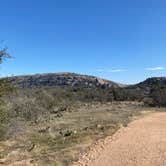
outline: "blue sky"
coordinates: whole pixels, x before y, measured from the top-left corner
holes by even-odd
[[[157,76],[166,76],[166,0],[76,0],[1,0],[0,11],[0,18],[1,22],[0,29],[0,40],[3,40],[1,46],[8,45],[10,53],[15,57],[1,65],[1,76],[39,73],[58,72],[66,71],[94,75],[115,81],[125,83],[135,83],[143,80],[148,77]]]

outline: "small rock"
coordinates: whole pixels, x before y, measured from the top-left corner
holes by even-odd
[[[74,129],[73,134],[77,134],[77,131],[75,130]]]
[[[103,126],[99,124],[97,126],[98,130],[99,129]]]
[[[47,132],[50,127],[48,126],[49,127],[45,127],[38,130],[39,133],[43,133]]]
[[[73,131],[71,130],[60,130],[60,132],[59,132],[62,136],[67,137],[72,135],[73,133]]]
[[[64,115],[61,113],[59,113],[55,116],[58,118],[62,117]]]
[[[27,151],[30,152],[35,148],[35,144],[31,144],[28,148]]]

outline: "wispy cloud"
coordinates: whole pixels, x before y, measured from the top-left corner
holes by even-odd
[[[161,66],[156,66],[158,67],[153,67],[147,68],[144,70],[151,71],[158,71],[165,70],[166,68]]]
[[[98,72],[104,72],[106,70],[100,69],[95,70]]]
[[[128,71],[124,69],[112,69],[106,70],[102,69],[98,69],[97,72],[111,73],[118,73]]]
[[[111,73],[124,72],[128,70],[123,69],[111,69],[113,70],[109,70],[107,71]]]

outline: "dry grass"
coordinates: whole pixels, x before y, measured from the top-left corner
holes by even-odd
[[[150,112],[157,111],[153,108],[143,107],[140,103],[132,102],[124,102],[102,103],[97,102],[93,103],[78,103],[70,110],[59,113],[50,113],[45,115],[36,123],[29,121],[20,122],[20,124],[26,126],[23,133],[18,134],[5,141],[0,141],[0,163],[6,164],[13,163],[16,161],[31,159],[33,162],[37,163],[42,166],[66,166],[72,163],[72,161],[77,160],[78,154],[83,151],[94,142],[94,141],[112,134],[116,132],[120,127],[125,126],[132,120]]]

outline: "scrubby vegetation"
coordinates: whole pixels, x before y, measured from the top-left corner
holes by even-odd
[[[120,127],[126,126],[133,119],[150,112],[159,111],[165,111],[165,108],[154,108],[154,106],[166,106],[166,78],[158,79],[149,79],[142,83],[130,86],[124,86],[110,81],[99,79],[95,77],[66,73],[61,74],[51,74],[30,76],[26,76],[0,79],[0,164],[4,165],[13,164],[19,165],[15,162],[29,162],[44,166],[48,165],[51,166],[66,166],[72,163],[72,161],[77,160],[78,154],[92,144],[96,140],[112,134],[117,131]],[[5,49],[0,52],[0,62],[9,57]]]
[[[112,88],[113,95],[113,100],[116,101],[136,101],[143,102],[146,106],[161,107],[165,107],[166,105],[166,78],[150,78],[152,79],[147,79],[147,80],[139,84],[134,85],[123,88]]]
[[[96,140],[112,134],[118,129],[123,126],[125,126],[134,118],[156,110],[156,108],[143,107],[143,103],[135,102],[126,102],[114,101],[114,92],[110,89],[96,89],[75,87],[64,87],[56,86],[54,87],[48,87],[25,89],[17,89],[17,93],[3,97],[3,100],[6,101],[6,105],[3,110],[7,115],[5,114],[1,117],[6,117],[8,118],[2,118],[3,122],[6,119],[6,125],[2,127],[3,140],[1,140],[0,147],[2,149],[0,153],[1,158],[0,162],[6,165],[18,161],[29,160],[42,166],[49,165],[65,166],[77,159],[78,154],[92,144]]]
[[[1,141],[0,146],[1,150],[0,155],[1,157],[0,162],[6,165],[17,161],[28,160],[30,159],[32,163],[37,163],[42,166],[49,165],[65,166],[70,164],[73,160],[77,160],[78,154],[89,146],[96,140],[112,134],[118,129],[123,126],[125,126],[134,118],[147,113],[154,111],[154,109],[144,108],[141,103],[133,102],[107,102],[103,103],[99,102],[71,102],[70,105],[66,99],[56,104],[54,102],[48,105],[41,100],[39,101],[34,95],[21,99],[16,99],[12,99],[15,101],[20,100],[19,107],[15,105],[15,102],[11,102],[8,106],[8,110],[11,114],[13,109],[19,113],[14,113],[11,118],[6,135],[6,141]],[[40,97],[45,101],[49,100],[51,95],[45,92],[42,92]],[[21,104],[22,102],[29,104]]]
[[[11,84],[11,83],[8,78],[3,78],[1,79],[0,80],[0,140],[2,140],[3,139],[5,135],[7,130],[7,126],[9,122],[10,118],[9,112],[7,112],[5,108],[6,104],[5,100],[3,100],[3,97],[10,94],[14,91],[14,89]],[[1,50],[0,51],[0,63],[2,63],[6,58],[10,58],[10,56],[7,51],[7,49],[3,49]]]
[[[152,104],[154,106],[164,106],[165,108],[166,104],[166,85],[162,86],[156,86],[158,85],[154,86],[151,90],[151,94]]]

